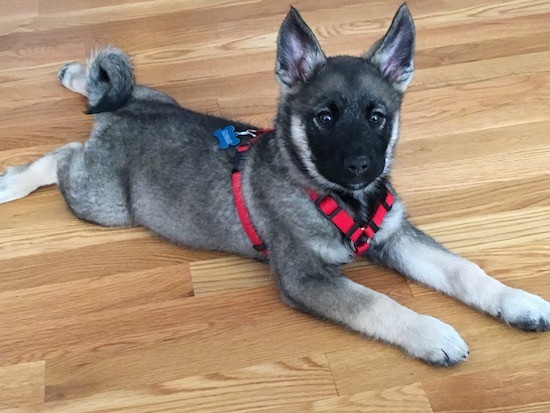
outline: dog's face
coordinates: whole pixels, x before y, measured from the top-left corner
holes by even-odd
[[[375,44],[365,56],[359,57],[341,56],[326,58],[312,32],[293,8],[280,29],[278,44],[277,77],[282,88],[279,122],[283,122],[287,139],[285,144],[293,162],[318,184],[330,189],[353,191],[365,189],[378,178],[389,172],[394,146],[398,137],[400,104],[404,90],[412,77],[413,69],[414,29],[412,18],[406,6],[402,6],[394,18],[392,25],[385,37]]]

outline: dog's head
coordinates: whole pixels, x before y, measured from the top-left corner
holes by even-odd
[[[296,10],[292,8],[280,28],[278,39],[276,77],[281,86],[281,95],[277,122],[285,137],[284,146],[292,162],[305,176],[324,188],[349,192],[362,190],[389,172],[394,148],[399,132],[399,112],[403,94],[413,75],[414,25],[411,15],[406,5],[402,5],[396,14],[386,35],[372,46],[370,50],[361,57],[340,56],[326,58],[315,36]]]

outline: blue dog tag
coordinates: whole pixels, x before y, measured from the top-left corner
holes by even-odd
[[[229,125],[222,129],[219,129],[214,132],[214,135],[219,139],[219,145],[220,149],[224,150],[231,146],[236,146],[240,143],[240,139],[236,137],[235,130],[234,126]]]

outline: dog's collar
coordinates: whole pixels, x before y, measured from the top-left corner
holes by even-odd
[[[335,226],[349,242],[356,255],[363,255],[370,247],[371,241],[380,228],[383,220],[394,204],[394,197],[390,188],[385,185],[385,190],[380,197],[369,220],[363,224],[355,221],[338,200],[330,195],[322,196],[309,189],[307,193],[323,215],[332,222]],[[251,144],[264,134],[273,132],[273,129],[263,129],[254,131],[253,137],[245,143],[240,144],[233,159],[232,186],[236,208],[243,227],[255,250],[268,256],[267,246],[263,243],[252,222],[242,190],[242,165],[244,157]]]

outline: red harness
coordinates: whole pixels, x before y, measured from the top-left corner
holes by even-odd
[[[392,208],[394,201],[394,197],[390,189],[386,186],[386,191],[377,203],[372,216],[366,224],[361,224],[355,221],[335,198],[329,195],[323,197],[310,190],[306,190],[309,196],[319,209],[335,226],[350,243],[352,248],[356,255],[363,255],[370,247],[371,240],[379,229],[386,215]],[[233,161],[234,165],[232,175],[232,186],[236,208],[244,230],[252,243],[255,250],[260,252],[267,256],[268,254],[267,248],[260,238],[253,224],[247,208],[242,189],[242,165],[244,156],[252,144],[260,135],[275,131],[272,129],[264,129],[255,131],[256,136],[245,143],[239,145]]]

